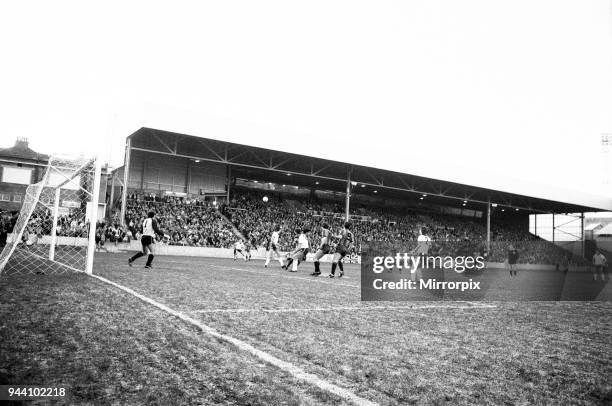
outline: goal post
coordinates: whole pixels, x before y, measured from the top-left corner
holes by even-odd
[[[22,206],[5,246],[0,255],[0,275],[15,274],[19,275],[76,272],[92,273],[95,248],[96,227],[98,220],[98,205],[100,192],[101,164],[99,158],[68,158],[55,156],[50,159],[40,182],[28,186]]]
[[[95,241],[98,218],[98,207],[100,191],[101,173],[101,163],[98,157],[94,163],[94,175],[90,209],[89,222],[89,228],[88,243],[85,273],[92,274],[93,272],[93,262],[95,253],[96,243]]]

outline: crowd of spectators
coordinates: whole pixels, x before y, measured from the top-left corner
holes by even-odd
[[[280,225],[283,230],[291,231],[282,234],[280,243],[282,248],[289,249],[293,243],[292,231],[306,225],[313,230],[310,235],[313,241],[317,241],[320,236],[319,224],[326,223],[338,232],[344,222],[344,216],[339,205],[335,203],[319,203],[311,201],[304,204],[298,201],[284,199],[277,195],[268,196],[268,201],[264,203],[261,192],[243,192],[235,195],[225,213],[239,230],[249,236],[254,245],[264,245],[274,226]],[[353,230],[356,240],[363,243],[373,241],[393,242],[400,241],[416,241],[420,228],[425,227],[431,239],[440,241],[469,239],[480,240],[485,236],[484,227],[468,220],[446,216],[420,213],[371,207],[355,207],[351,212]]]
[[[320,225],[325,222],[337,233],[345,222],[341,202],[302,199],[293,196],[250,190],[235,189],[229,204],[224,204],[179,196],[161,196],[134,193],[128,194],[125,227],[121,227],[117,212],[111,221],[98,224],[96,239],[100,248],[105,242],[115,243],[128,242],[141,236],[141,226],[148,213],[154,211],[160,228],[168,235],[168,244],[173,245],[228,248],[241,237],[246,238],[251,248],[266,247],[273,229],[278,225],[282,230],[279,241],[281,250],[288,251],[294,247],[298,228],[307,227],[312,230],[310,234],[311,246],[317,246],[320,239]],[[421,211],[355,205],[350,214],[358,252],[363,245],[373,241],[409,243],[416,241],[421,227],[426,227],[426,234],[441,247],[449,247],[453,241],[456,247],[469,240],[474,251],[487,255],[489,260],[503,263],[510,243],[519,251],[519,262],[549,264],[581,264],[582,260],[552,243],[542,240],[516,224],[493,221],[491,225],[491,249],[486,253],[486,228],[482,220]],[[59,236],[83,237],[87,235],[87,225],[83,216],[64,215],[59,217],[57,232]],[[29,222],[26,233],[32,235],[47,235],[51,234],[52,220],[50,213],[36,213]],[[5,214],[0,216],[0,244],[4,235],[11,232],[16,217]]]
[[[215,204],[201,200],[172,196],[166,196],[162,197],[146,195],[133,194],[128,197],[126,212],[126,222],[129,234],[134,238],[140,238],[141,226],[149,211],[155,212],[155,216],[162,231],[169,236],[169,245],[176,245],[206,247],[221,247],[228,248],[235,242],[237,238],[233,231],[232,226],[217,208]]]
[[[421,228],[426,228],[427,235],[440,247],[458,249],[469,241],[474,253],[485,254],[490,261],[504,262],[509,247],[512,243],[520,252],[520,262],[527,263],[554,264],[584,264],[582,259],[572,255],[556,245],[532,235],[525,229],[510,222],[492,222],[491,227],[491,239],[490,252],[486,251],[486,228],[483,221],[464,217],[452,216],[437,213],[374,207],[359,206],[352,209],[351,214],[353,229],[359,248],[363,244],[374,241],[407,243],[416,241]],[[340,230],[344,221],[341,204],[336,202],[300,201],[274,194],[266,194],[267,202],[262,199],[264,193],[257,191],[242,191],[236,193],[224,213],[232,222],[249,240],[253,246],[265,246],[274,227],[279,224],[285,232],[281,234],[280,243],[281,249],[288,250],[293,247],[296,235],[295,230],[305,226],[311,229],[310,238],[312,246],[316,246],[320,238],[320,223],[326,223],[336,231]]]
[[[0,211],[0,247],[3,247],[7,244],[8,234],[12,233],[15,224],[17,219],[17,214],[10,212],[4,212]]]
[[[116,245],[123,242],[129,243],[133,237],[125,228],[116,223],[110,222],[109,223],[103,222],[98,222],[96,229],[96,249],[100,250],[105,249],[105,245],[107,242]]]
[[[42,237],[51,235],[53,226],[53,216],[49,209],[44,211],[37,211],[32,214],[29,221],[22,234],[22,241],[29,244]],[[75,237],[79,238],[86,237],[88,233],[88,225],[86,221],[84,213],[75,210],[74,212],[58,216],[56,228],[56,235],[63,237]],[[0,215],[0,246],[4,246],[7,242],[8,234],[12,233],[18,218],[18,212],[2,212]]]

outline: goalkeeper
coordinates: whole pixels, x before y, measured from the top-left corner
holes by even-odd
[[[128,260],[128,265],[131,266],[136,259],[148,254],[148,256],[145,268],[148,269],[152,268],[152,264],[154,257],[153,247],[156,234],[164,238],[164,233],[159,228],[155,219],[154,220],[155,213],[151,211],[148,214],[148,218],[143,221],[142,228],[142,238],[141,236],[142,251],[137,253]]]

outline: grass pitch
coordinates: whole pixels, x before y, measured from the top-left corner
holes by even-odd
[[[570,302],[488,303],[490,307],[454,302],[391,302],[361,303],[358,266],[348,265],[345,279],[310,278],[312,263],[302,264],[298,273],[286,273],[277,264],[265,269],[263,263],[193,258],[157,257],[154,270],[144,270],[142,262],[130,269],[126,264],[127,255],[97,254],[94,272],[272,355],[378,404],[608,404],[612,401],[612,304],[605,302]],[[0,360],[0,384],[64,385],[69,388],[66,404],[346,404],[345,400],[298,380],[291,375],[202,332],[128,294],[83,274],[0,278],[1,345]]]

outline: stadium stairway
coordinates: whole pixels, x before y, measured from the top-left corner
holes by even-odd
[[[229,218],[223,213],[219,210],[217,210],[217,211],[221,217],[229,226],[235,235],[240,239],[244,241],[246,241],[246,239],[244,235],[240,232]]]

